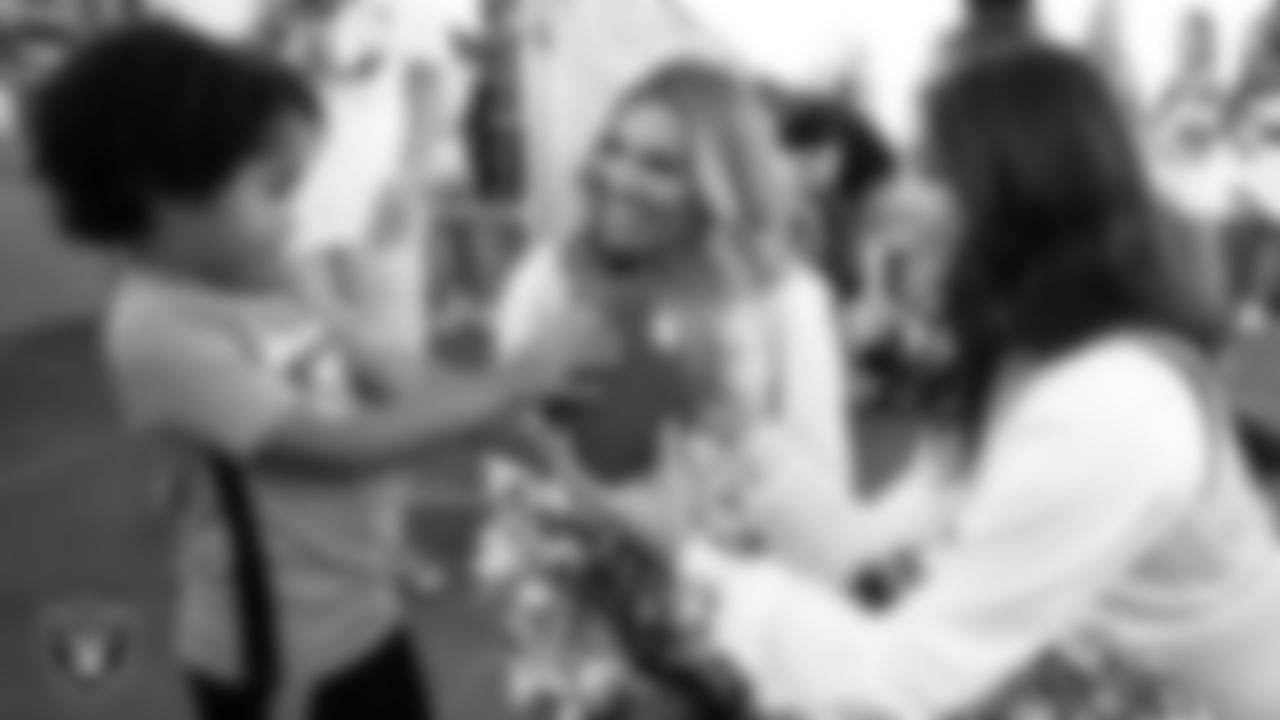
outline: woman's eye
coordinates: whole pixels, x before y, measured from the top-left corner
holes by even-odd
[[[641,156],[641,163],[646,170],[656,175],[671,177],[679,176],[683,172],[684,164],[681,158],[667,152],[649,152]]]

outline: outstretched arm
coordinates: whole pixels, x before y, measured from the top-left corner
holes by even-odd
[[[1028,401],[1000,422],[972,485],[973,494],[951,546],[931,560],[924,584],[885,616],[868,613],[835,590],[775,564],[731,558],[705,547],[688,547],[682,554],[686,575],[711,598],[709,624],[713,644],[744,673],[765,706],[803,718],[864,717],[909,720],[943,717],[978,702],[1042,653],[1078,630],[1145,552],[1172,512],[1189,503],[1209,455],[1203,415],[1182,378],[1150,359],[1119,356],[1065,377],[1052,392]],[[1106,413],[1098,413],[1096,400],[1108,397]]]

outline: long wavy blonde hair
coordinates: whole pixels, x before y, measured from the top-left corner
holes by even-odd
[[[687,134],[692,152],[693,182],[711,220],[706,255],[715,279],[735,288],[756,287],[770,283],[792,260],[804,225],[797,180],[785,154],[763,91],[728,67],[709,60],[681,58],[659,66],[625,94],[612,113],[614,119],[638,105],[653,103],[669,109]]]

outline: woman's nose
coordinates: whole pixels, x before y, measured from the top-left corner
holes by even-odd
[[[627,194],[635,191],[640,184],[636,174],[627,162],[621,159],[607,158],[599,162],[596,169],[595,180],[598,189],[608,194]]]

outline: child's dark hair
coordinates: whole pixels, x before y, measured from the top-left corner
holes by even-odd
[[[217,193],[267,142],[283,120],[295,116],[318,121],[320,107],[302,77],[269,58],[204,37],[170,23],[149,21],[109,31],[78,48],[29,96],[26,119],[36,173],[47,183],[62,223],[82,242],[103,248],[122,249],[141,242],[151,228],[151,203],[157,198],[198,201]]]

